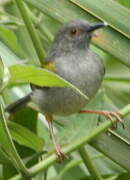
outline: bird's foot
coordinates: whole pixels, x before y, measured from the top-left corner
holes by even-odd
[[[113,128],[116,129],[117,127],[117,123],[115,123],[114,119],[115,117],[117,121],[120,122],[120,123],[124,129],[125,127],[124,122],[122,118],[121,119],[121,114],[117,112],[107,111],[102,111],[88,110],[81,110],[80,113],[90,113],[102,115],[106,117],[106,118],[111,120],[113,124]]]
[[[57,144],[56,147],[55,151],[57,156],[57,160],[60,164],[64,159],[68,159],[68,156],[64,154],[61,150],[61,148],[59,144]]]

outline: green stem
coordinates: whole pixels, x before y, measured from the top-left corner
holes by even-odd
[[[24,175],[26,178],[30,177],[29,171],[28,171],[20,157],[18,153],[17,152],[17,151],[13,142],[8,128],[6,118],[5,120],[4,112],[2,104],[0,104],[0,112],[1,110],[0,115],[1,125],[5,135],[5,137],[7,141],[11,157],[12,160],[15,166],[15,168],[16,166],[19,172],[20,170],[20,173]]]
[[[81,157],[84,163],[84,164],[89,171],[94,180],[103,180],[103,179],[96,168],[91,159],[88,153],[82,145],[78,150]]]
[[[110,177],[105,179],[106,180],[116,180],[119,176],[119,174],[115,175],[114,175]]]
[[[112,76],[107,76],[104,78],[107,82],[108,81],[120,82],[129,83],[130,82],[130,78],[128,77],[116,76],[118,77],[114,76],[116,77]]]
[[[36,22],[38,21],[37,18],[28,7],[29,6],[25,6],[26,8],[26,10],[30,16],[32,20],[32,21],[37,29],[41,30],[40,31],[48,40],[50,43],[53,39],[53,34],[52,36],[51,32],[49,32],[46,26],[41,26],[41,23],[40,22]]]
[[[45,53],[42,47],[42,45],[36,31],[32,22],[29,16],[24,3],[23,0],[15,0],[17,6],[20,12],[24,22],[26,26],[28,32],[32,41],[34,47],[39,58],[39,60],[41,64],[41,66],[45,64],[46,62],[44,61]]]
[[[53,39],[54,38],[52,33],[47,29],[47,27],[42,25],[40,21],[41,21],[41,18],[38,22],[38,16],[37,18],[33,12],[32,14],[32,11],[28,8],[29,7],[25,5],[26,9],[26,10],[28,13],[35,27],[35,29],[37,29],[39,33],[39,38],[40,36],[41,40],[43,40],[45,45],[47,45],[45,47],[48,46],[49,46]],[[44,48],[44,44],[43,46]]]
[[[75,143],[73,143],[68,146],[64,148],[63,147],[63,152],[66,154],[76,150],[80,148],[83,145],[91,141],[92,139],[106,131],[107,129],[111,127],[113,123],[111,121],[107,121],[103,123],[95,129],[93,129],[91,133],[88,136],[88,134],[80,139],[79,141],[75,141]],[[30,174],[32,177],[37,175],[39,173],[45,170],[56,161],[56,155],[54,154],[50,156],[46,159],[45,159],[32,167],[30,170]],[[129,105],[125,107],[121,110],[118,112],[121,113],[123,117],[124,116],[128,114],[129,111],[130,113],[130,105]],[[16,176],[10,179],[11,180],[19,180],[21,179],[21,175],[16,175]],[[114,122],[116,122],[116,118],[115,121],[113,118]]]
[[[130,104],[127,105],[122,109],[118,112],[123,116],[125,116],[130,115]]]

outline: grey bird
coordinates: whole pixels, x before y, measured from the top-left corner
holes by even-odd
[[[74,20],[67,23],[63,25],[56,35],[46,58],[46,63],[45,68],[54,67],[50,69],[74,85],[81,90],[84,94],[88,96],[88,101],[83,97],[70,88],[64,87],[65,88],[57,87],[39,87],[32,84],[32,93],[21,99],[19,103],[23,104],[31,99],[38,107],[45,116],[48,122],[52,139],[58,159],[61,160],[63,159],[64,155],[61,150],[59,145],[56,144],[56,139],[54,134],[52,125],[53,115],[67,116],[77,112],[86,113],[92,113],[101,114],[107,117],[112,120],[113,116],[117,118],[121,123],[122,121],[117,113],[106,111],[95,111],[91,110],[81,111],[84,106],[93,98],[101,85],[104,75],[105,70],[101,60],[99,56],[89,48],[91,39],[92,39],[94,31],[107,25],[104,23],[91,24],[85,20],[77,19],[79,20]],[[7,107],[7,111],[11,112],[11,108],[16,107],[15,105]]]

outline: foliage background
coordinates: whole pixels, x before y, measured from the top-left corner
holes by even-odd
[[[92,43],[91,48],[102,57],[104,63],[106,68],[106,74],[101,88],[98,94],[86,108],[99,109],[108,109],[122,112],[125,120],[126,129],[124,131],[119,125],[117,130],[113,131],[109,134],[103,133],[112,123],[104,121],[101,126],[97,126],[97,119],[105,120],[95,115],[82,115],[76,114],[72,116],[64,118],[55,117],[55,124],[58,140],[62,146],[65,152],[69,152],[70,158],[61,164],[57,164],[46,123],[43,116],[37,112],[36,107],[31,103],[14,114],[12,121],[7,121],[8,127],[15,144],[15,146],[21,158],[26,166],[25,168],[16,163],[17,159],[10,149],[10,145],[6,137],[2,123],[0,125],[0,173],[1,179],[20,179],[20,176],[14,176],[22,171],[26,178],[26,167],[31,169],[29,169],[29,174],[38,180],[43,179],[52,180],[57,179],[62,180],[66,179],[71,180],[101,179],[105,178],[114,179],[129,179],[130,161],[130,125],[129,116],[125,117],[130,111],[129,105],[130,89],[130,74],[129,70],[130,64],[130,53],[129,49],[130,45],[130,35],[129,31],[130,27],[130,16],[129,12],[130,4],[130,0],[107,0],[85,0],[45,0],[25,0],[27,12],[34,25],[37,34],[40,38],[44,52],[40,54],[44,56],[58,28],[65,22],[75,18],[84,18],[91,22],[107,21],[110,26],[98,32],[98,38],[94,39]],[[39,55],[31,40],[30,35],[27,31],[27,27],[19,12],[17,5],[17,0],[13,1],[1,1],[0,16],[0,42],[1,70],[0,74],[1,82],[1,103],[5,106],[22,97],[30,91],[30,87],[24,82],[12,81],[10,84],[9,80],[8,67],[16,64],[21,65],[23,64],[39,66]],[[1,119],[7,119],[9,114],[3,114],[1,110]],[[88,142],[87,137],[89,140],[89,145],[84,142]],[[28,79],[29,75],[25,74]],[[44,84],[46,80],[42,80]]]

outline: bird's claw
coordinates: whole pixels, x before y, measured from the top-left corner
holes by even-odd
[[[113,118],[116,118],[119,123],[120,121],[120,125],[121,123],[123,130],[125,127],[124,122],[122,118],[121,119],[121,114],[117,112],[107,111],[102,111],[103,115],[107,118],[111,120],[113,124],[113,128],[116,129],[117,128],[117,124],[116,122],[116,127],[115,125],[114,127],[115,123]]]
[[[68,159],[68,156],[64,154],[61,150],[61,148],[59,144],[57,144],[56,148],[55,152],[56,150],[57,159],[58,163],[61,163],[64,159]]]
[[[125,128],[124,122],[121,117],[121,114],[117,112],[107,111],[92,110],[82,110],[78,113],[90,113],[95,114],[102,115],[111,120],[113,124],[113,127],[114,129],[117,128],[117,123],[115,127],[115,120],[112,118],[116,118],[116,120],[120,122],[123,128]]]

